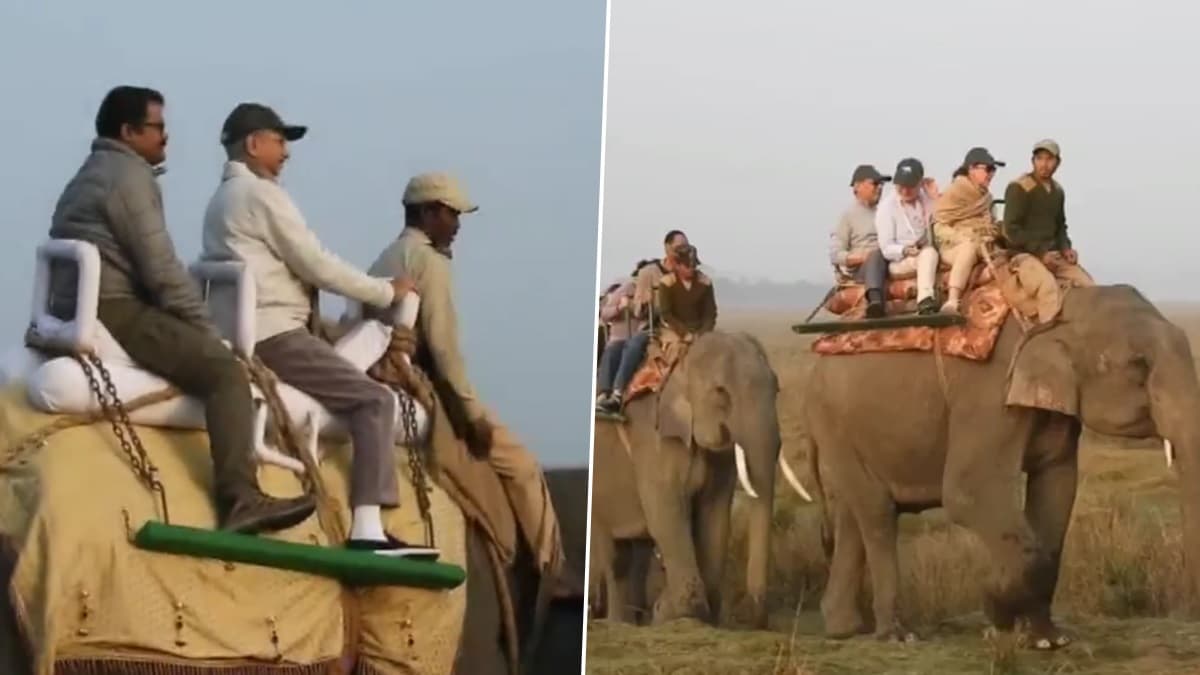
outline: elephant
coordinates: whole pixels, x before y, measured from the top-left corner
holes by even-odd
[[[1200,579],[1200,393],[1187,336],[1131,285],[1112,285],[1068,289],[1057,322],[1028,326],[1010,313],[1000,331],[991,357],[984,362],[916,352],[821,356],[813,367],[802,406],[810,472],[813,478],[831,572],[821,603],[827,636],[841,639],[869,630],[858,604],[864,562],[872,580],[874,633],[881,638],[916,639],[897,618],[897,515],[943,506],[951,521],[980,537],[991,559],[991,571],[983,586],[989,632],[1022,630],[1036,649],[1057,649],[1073,639],[1055,625],[1051,611],[1066,533],[1074,506],[1078,474],[1078,445],[1083,425],[1110,437],[1160,438],[1180,475],[1184,554],[1191,583]],[[1024,479],[1024,505],[1018,496]]]
[[[538,579],[528,547],[523,546],[507,574],[515,612],[520,649],[521,675],[548,675],[578,671],[582,662],[585,613],[583,596],[554,600],[539,627],[534,620]],[[453,673],[467,675],[517,675],[509,671],[500,605],[483,533],[477,526],[467,522],[467,607]],[[582,579],[586,547],[588,468],[545,469],[547,486],[560,521],[561,533],[568,567]],[[0,601],[0,647],[0,672],[15,675],[31,675],[33,669],[9,594],[5,593]],[[13,561],[0,555],[0,582],[6,587],[13,571]],[[355,672],[353,654],[348,654],[346,672]]]
[[[646,395],[627,401],[624,422],[597,418],[593,456],[592,537],[591,585],[593,592],[604,578],[609,617],[620,620],[626,603],[627,582],[613,575],[613,541],[651,537],[659,550],[665,572],[665,585],[653,606],[652,623],[683,617],[714,622],[719,615],[719,587],[729,543],[730,512],[736,479],[753,499],[749,512],[749,551],[746,571],[750,620],[757,628],[766,626],[766,592],[776,463],[780,463],[793,488],[808,496],[780,455],[781,440],[776,405],[779,382],[760,343],[749,334],[714,331],[699,335],[668,376],[658,396]]]

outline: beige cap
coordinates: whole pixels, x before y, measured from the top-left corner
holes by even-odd
[[[1033,148],[1033,153],[1035,154],[1040,150],[1044,150],[1051,153],[1056,157],[1061,157],[1060,147],[1059,147],[1058,143],[1050,139],[1044,139],[1035,144]]]
[[[477,211],[479,207],[470,201],[459,181],[449,174],[440,172],[422,173],[411,178],[404,192],[402,201],[404,205],[411,205],[435,202],[441,203],[461,213],[471,213]]]

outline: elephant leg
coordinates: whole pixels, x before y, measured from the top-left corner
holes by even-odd
[[[630,592],[631,578],[636,578],[631,573],[632,546],[629,540],[617,541],[614,547],[613,563],[610,567],[605,580],[606,589],[607,618],[612,621],[627,623],[631,623],[630,600]]]
[[[1022,511],[1017,498],[1021,450],[1011,450],[1021,444],[1014,439],[1011,444],[992,443],[967,447],[951,447],[943,480],[943,504],[951,521],[974,532],[986,546],[992,558],[992,573],[985,588],[985,612],[995,628],[1002,631],[1013,631],[1017,617],[1028,610],[1032,603],[1032,595],[1028,580],[1038,558],[1038,542]],[[951,437],[969,438],[987,425],[977,425]]]
[[[653,541],[646,539],[631,540],[629,574],[629,581],[627,585],[628,602],[634,618],[634,622],[638,624],[645,623],[648,613],[647,589],[651,565],[654,555]]]
[[[829,571],[829,577],[821,603],[821,608],[827,636],[833,639],[845,639],[865,631],[866,626],[859,605],[859,601],[865,562],[865,549],[858,524],[849,508],[839,501],[833,510],[834,528],[834,548]]]
[[[1041,546],[1042,555],[1038,557],[1033,568],[1030,581],[1033,587],[1033,598],[1028,615],[1030,637],[1035,648],[1052,649],[1068,645],[1071,639],[1059,630],[1052,621],[1051,607],[1058,579],[1064,542],[1074,504],[1077,484],[1077,468],[1074,454],[1047,466],[1038,467],[1029,477],[1027,484],[1025,512]]]
[[[899,587],[898,553],[897,548],[898,526],[898,516],[895,504],[882,485],[876,485],[870,494],[855,495],[855,504],[851,505],[861,534],[872,582],[873,606],[875,622],[875,635],[880,639],[915,640],[915,634],[905,629],[898,618],[896,609]]]
[[[727,456],[711,456],[709,478],[697,497],[695,511],[695,534],[700,573],[705,586],[708,605],[714,624],[720,620],[721,584],[728,549],[732,498],[734,493],[736,476],[733,460]]]
[[[692,533],[691,501],[685,494],[681,476],[671,476],[664,481],[662,475],[650,480],[643,471],[639,477],[639,490],[645,513],[647,529],[659,548],[665,570],[666,586],[654,605],[651,621],[655,624],[680,618],[708,619],[709,611],[698,567]]]

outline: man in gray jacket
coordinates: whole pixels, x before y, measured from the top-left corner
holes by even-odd
[[[215,495],[219,528],[248,534],[283,529],[303,522],[316,508],[311,495],[282,499],[265,495],[258,486],[253,451],[252,404],[248,379],[232,351],[221,342],[219,333],[210,320],[199,290],[176,255],[165,221],[155,167],[165,160],[166,135],[161,94],[148,88],[120,86],[110,91],[102,102],[95,121],[97,137],[92,143],[90,153],[63,191],[53,214],[50,238],[85,240],[98,248],[101,260],[98,318],[136,363],[204,402],[214,468]],[[56,270],[51,279],[55,293],[73,304],[74,280],[71,274]]]

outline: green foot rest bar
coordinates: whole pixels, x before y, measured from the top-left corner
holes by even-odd
[[[609,413],[598,411],[597,410],[594,417],[598,420],[605,420],[623,423],[627,421],[627,418],[623,415],[619,413]]]
[[[960,314],[940,314],[928,315],[902,315],[872,319],[839,320],[798,324],[792,326],[793,331],[800,334],[813,333],[839,333],[856,331],[910,327],[933,327],[938,328],[966,324],[966,318]]]
[[[134,544],[140,548],[160,552],[217,559],[291,570],[335,578],[351,586],[396,585],[442,589],[455,588],[465,580],[465,570],[459,566],[442,562],[381,555],[370,552],[295,543],[256,536],[159,523],[152,521],[146,523],[136,534]]]

